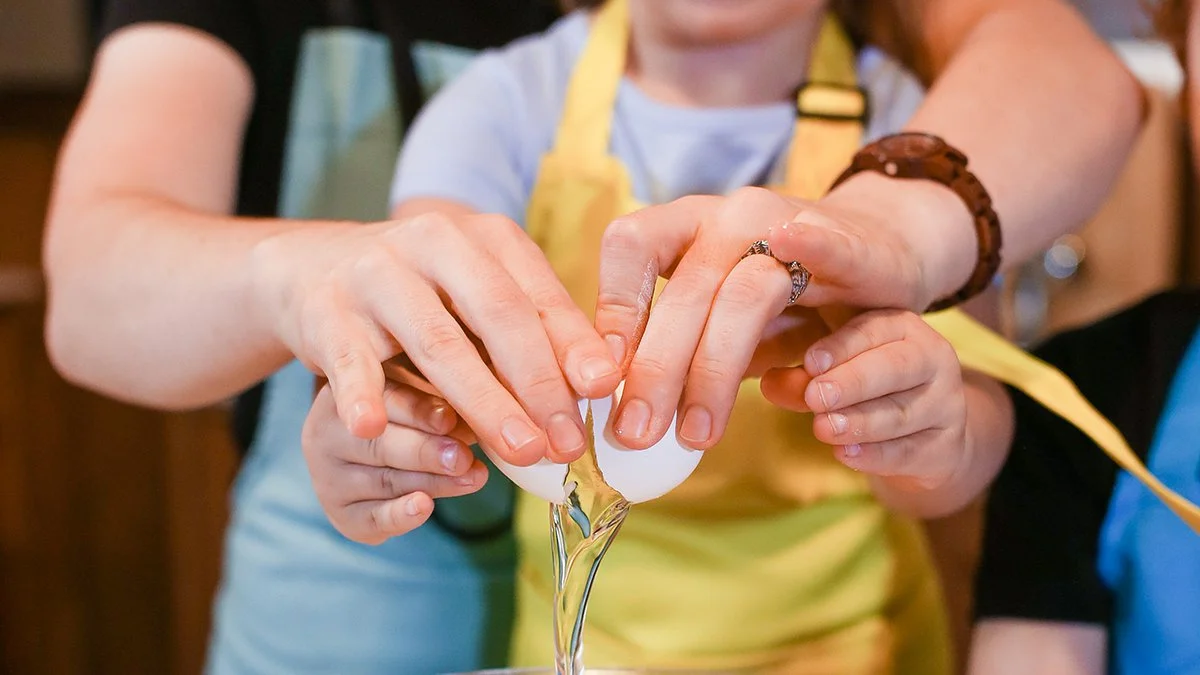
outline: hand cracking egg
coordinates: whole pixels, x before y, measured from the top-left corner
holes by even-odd
[[[629,450],[612,443],[609,438],[609,418],[623,391],[623,383],[612,396],[591,401],[595,448],[597,464],[607,483],[631,503],[645,502],[663,496],[684,482],[693,472],[703,455],[702,451],[689,449],[679,444],[672,430],[659,442],[644,450]],[[564,503],[567,492],[564,486],[568,467],[544,458],[531,466],[519,467],[504,461],[489,449],[484,448],[487,455],[504,474],[518,486],[539,497],[553,503]],[[580,402],[580,416],[586,418],[587,400]]]

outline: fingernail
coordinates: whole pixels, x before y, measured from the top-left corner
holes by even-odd
[[[464,486],[470,486],[475,484],[477,471],[472,470],[461,476],[457,477],[453,480],[457,485]]]
[[[686,410],[678,432],[681,439],[698,447],[707,443],[711,437],[712,431],[712,417],[705,407],[694,405]]]
[[[353,417],[355,421],[359,420],[366,415],[371,411],[371,405],[365,401],[359,401],[354,404],[352,411]]]
[[[838,413],[833,413],[827,416],[835,434],[839,435],[845,432],[848,426],[848,421],[845,415]]]
[[[410,516],[418,516],[420,511],[416,498],[410,496],[410,497],[406,499],[404,506],[405,513]]]
[[[452,474],[456,472],[456,469],[461,453],[456,443],[450,441],[446,441],[441,452],[441,462],[444,468]]]
[[[833,361],[833,357],[829,352],[822,350],[814,350],[811,354],[813,364],[819,374],[827,372],[832,367]]]
[[[590,357],[582,362],[580,366],[580,373],[583,379],[588,383],[607,378],[617,373],[617,371],[612,362],[599,357]]]
[[[584,444],[583,432],[570,415],[559,412],[550,417],[547,426],[547,431],[551,445],[558,452],[564,454],[572,454],[579,451]]]
[[[528,444],[537,442],[538,438],[537,431],[520,419],[515,417],[509,417],[502,423],[501,432],[502,437],[512,452],[517,452]]]
[[[843,447],[843,455],[848,458],[856,458],[860,456],[862,451],[860,444],[853,444]]]
[[[823,404],[827,410],[837,405],[840,396],[840,388],[835,384],[831,382],[823,382],[819,384],[819,391],[821,398]]]
[[[444,402],[434,402],[427,420],[430,427],[436,430],[440,430],[449,426],[451,411],[450,407]]]
[[[626,342],[624,337],[617,334],[607,334],[604,339],[614,360],[618,368],[624,365],[626,353]]]
[[[619,436],[632,439],[638,439],[644,436],[648,431],[652,411],[649,405],[641,399],[634,399],[626,402],[615,429],[615,433]]]

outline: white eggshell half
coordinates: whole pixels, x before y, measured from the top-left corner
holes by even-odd
[[[673,427],[661,441],[647,449],[639,451],[624,449],[609,440],[612,435],[608,428],[610,414],[623,389],[623,384],[613,396],[592,401],[592,412],[596,433],[595,444],[598,465],[607,482],[631,503],[645,502],[662,496],[674,489],[690,476],[703,456],[703,452],[685,448],[676,441]],[[566,465],[556,464],[546,459],[527,467],[518,467],[502,460],[493,452],[485,447],[485,452],[500,470],[518,486],[541,498],[554,503],[562,503],[567,496],[563,485],[567,470]],[[586,415],[586,401],[580,401],[581,415]]]

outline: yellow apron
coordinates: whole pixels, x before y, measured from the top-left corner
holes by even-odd
[[[811,434],[811,417],[777,409],[762,398],[757,380],[743,382],[726,434],[685,484],[663,498],[635,507],[597,577],[587,619],[585,659],[590,666],[637,666],[800,673],[948,673],[951,656],[938,586],[917,524],[887,512],[872,497],[864,477],[842,466]],[[599,241],[610,221],[638,208],[625,167],[609,153],[611,122],[628,46],[628,0],[611,0],[598,11],[568,87],[563,114],[552,150],[543,159],[527,212],[527,228],[577,303],[591,312],[597,295]],[[1150,477],[1113,428],[1078,396],[1070,382],[953,309],[927,319],[955,345],[963,365],[1019,386],[1096,438],[1117,461],[1144,481],[1194,527],[1200,527],[1200,512]],[[552,579],[546,503],[523,492],[518,498],[516,526],[519,560],[513,665],[552,664]],[[808,199],[821,196],[861,144],[861,122],[800,115],[789,151],[783,192]],[[802,111],[856,113],[866,106],[856,87],[854,50],[835,20],[827,17],[813,54],[808,81],[835,85],[806,87],[797,103]]]

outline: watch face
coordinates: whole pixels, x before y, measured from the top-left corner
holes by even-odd
[[[931,135],[919,133],[906,133],[890,136],[880,140],[880,149],[890,158],[923,158],[936,154],[941,148],[943,144],[939,138]]]

